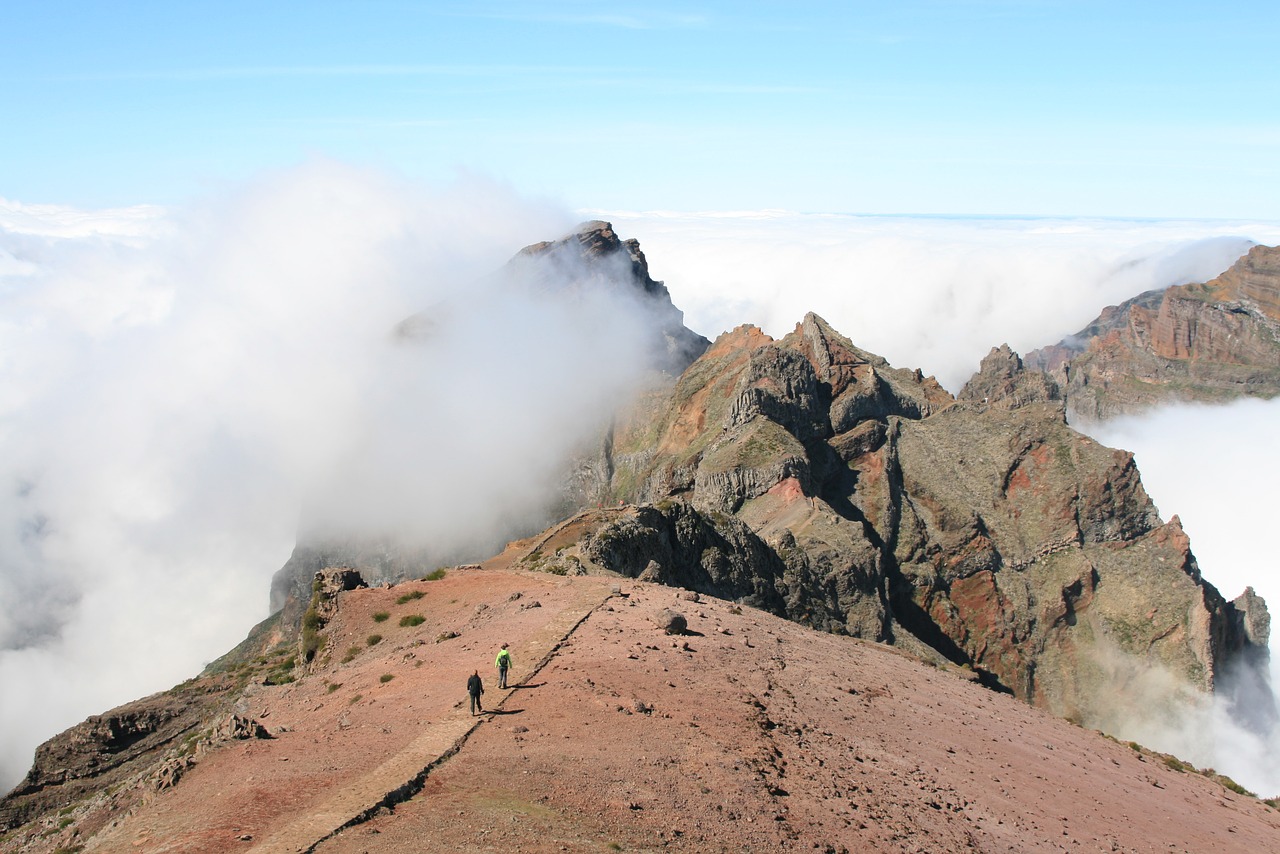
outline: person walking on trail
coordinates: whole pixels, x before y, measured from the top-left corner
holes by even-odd
[[[498,670],[499,687],[503,689],[507,689],[507,677],[508,671],[511,665],[511,657],[508,648],[508,644],[504,643],[496,657],[495,664]]]
[[[475,716],[478,712],[483,713],[482,703],[480,698],[484,691],[481,678],[476,670],[468,679],[467,684],[467,689],[470,699],[471,715]]]

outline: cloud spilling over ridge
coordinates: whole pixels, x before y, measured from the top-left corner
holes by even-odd
[[[750,214],[632,214],[612,216],[616,228],[641,240],[657,278],[666,280],[692,329],[710,337],[748,321],[776,337],[786,333],[809,311],[816,311],[859,346],[883,356],[899,367],[920,368],[957,392],[992,346],[1007,343],[1020,353],[1055,342],[1085,326],[1102,308],[1156,287],[1211,278],[1224,270],[1254,242],[1280,242],[1280,224],[1208,222],[845,216],[767,212]]]
[[[556,461],[634,381],[642,347],[633,314],[602,295],[565,302],[476,288],[473,283],[500,267],[523,245],[565,233],[574,222],[566,213],[478,179],[435,190],[320,161],[179,211],[126,211],[120,221],[54,209],[0,212],[0,685],[0,788],[18,782],[37,743],[91,714],[173,684],[232,646],[266,613],[270,578],[291,552],[302,506],[325,508],[335,482],[343,486],[329,518],[397,524],[419,538],[473,536],[545,502]],[[405,343],[393,331],[411,313],[447,305],[430,340]]]
[[[1273,615],[1270,686],[1280,686],[1280,656],[1275,656],[1276,614],[1280,608],[1280,563],[1267,535],[1275,523],[1274,485],[1280,481],[1280,453],[1275,446],[1275,430],[1280,421],[1280,400],[1245,399],[1220,407],[1192,404],[1168,406],[1147,414],[1081,426],[1102,443],[1132,450],[1148,490],[1166,518],[1176,513],[1192,538],[1192,547],[1203,575],[1231,600],[1250,587],[1266,600]],[[1268,795],[1280,793],[1280,729],[1272,725],[1262,733],[1250,732],[1232,717],[1228,696],[1235,687],[1248,688],[1247,674],[1224,673],[1227,691],[1213,703],[1197,704],[1156,722],[1130,715],[1120,730],[1184,757],[1226,771],[1245,786]],[[1249,709],[1234,718],[1249,720]]]

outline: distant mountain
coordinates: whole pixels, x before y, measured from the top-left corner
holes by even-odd
[[[1061,385],[1072,417],[1095,420],[1147,409],[1164,402],[1219,402],[1243,396],[1270,398],[1280,393],[1280,248],[1255,246],[1224,274],[1206,283],[1182,285],[1149,292],[1107,309],[1084,329],[1055,345],[1026,354],[1026,367],[1053,374]]]

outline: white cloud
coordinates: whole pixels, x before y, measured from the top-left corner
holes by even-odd
[[[0,786],[13,785],[26,770],[35,744],[88,715],[187,679],[204,663],[231,648],[267,611],[270,578],[289,556],[302,505],[348,524],[391,522],[400,535],[444,543],[490,535],[495,525],[538,511],[566,447],[597,428],[599,414],[623,393],[642,361],[635,311],[589,299],[569,304],[477,289],[472,283],[502,266],[520,247],[570,230],[568,214],[472,178],[438,191],[321,161],[189,208],[141,216],[10,205],[0,235],[8,259],[0,269],[0,679]],[[432,340],[408,346],[391,334],[400,320],[442,302],[448,309]]]
[[[593,214],[612,220],[621,233],[638,238],[650,259],[654,277],[665,280],[690,327],[710,337],[747,321],[776,336],[784,334],[809,311],[816,311],[856,343],[902,367],[919,367],[956,392],[991,347],[1005,342],[1023,354],[1081,329],[1103,308],[1146,290],[1181,281],[1210,278],[1224,269],[1253,242],[1280,242],[1280,224],[1062,219],[1020,219],[820,215],[774,212]]]

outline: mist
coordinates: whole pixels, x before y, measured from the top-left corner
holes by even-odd
[[[1245,399],[1223,406],[1171,405],[1147,414],[1080,426],[1102,443],[1132,450],[1147,489],[1166,519],[1176,513],[1191,537],[1192,548],[1205,578],[1230,600],[1251,586],[1273,612],[1280,607],[1280,563],[1266,535],[1274,521],[1276,484],[1280,482],[1280,451],[1275,448],[1276,425],[1280,423],[1280,400]],[[1115,733],[1175,754],[1198,765],[1214,767],[1256,792],[1269,796],[1280,793],[1280,727],[1248,727],[1249,709],[1233,710],[1229,695],[1237,686],[1246,687],[1248,674],[1224,673],[1225,690],[1211,701],[1197,699],[1159,717],[1131,714],[1116,716]],[[1280,659],[1274,655],[1274,632],[1269,678],[1272,691],[1280,682]]]
[[[566,299],[480,284],[526,244],[566,234],[577,221],[567,212],[474,177],[435,189],[321,160],[171,211],[148,208],[92,213],[5,203],[0,209],[0,682],[0,787],[9,788],[27,771],[36,744],[91,714],[171,686],[235,645],[266,614],[271,575],[288,559],[301,520],[340,523],[339,535],[396,535],[449,550],[451,543],[497,537],[510,520],[534,514],[551,500],[558,466],[572,445],[597,431],[602,418],[637,379],[643,360],[642,317],[601,292]],[[431,321],[431,335],[409,341],[394,332],[399,322],[423,310]]]
[[[902,367],[919,367],[956,393],[991,348],[1005,342],[1021,354],[1057,341],[1083,328],[1103,308],[1154,288],[1213,278],[1256,242],[1280,242],[1279,223],[1143,221],[1031,218],[886,217],[759,212],[731,214],[627,214],[610,216],[620,233],[640,238],[656,278],[666,280],[691,329],[711,337],[742,322],[753,322],[775,337],[788,333],[807,311],[815,311],[856,344]]]

